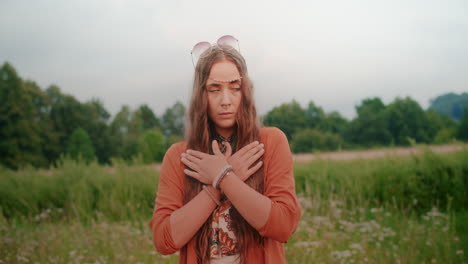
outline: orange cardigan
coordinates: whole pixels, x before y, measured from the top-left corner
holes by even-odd
[[[264,238],[264,247],[249,248],[247,263],[286,263],[285,254],[283,245],[296,230],[302,210],[297,200],[295,189],[295,183],[293,171],[293,161],[287,138],[283,132],[275,127],[262,127],[260,131],[260,142],[264,144],[264,153],[262,157],[265,177],[264,195],[271,199],[272,205],[269,217],[265,225],[257,230]],[[173,212],[183,206],[183,202],[185,183],[184,165],[180,160],[180,154],[186,151],[188,144],[184,141],[173,144],[166,153],[161,166],[158,190],[153,215],[148,225],[153,229],[153,239],[156,250],[165,255],[174,253],[180,249],[175,246],[171,235],[170,216]],[[188,246],[185,252],[181,251],[179,263],[197,263],[194,238],[188,242]]]

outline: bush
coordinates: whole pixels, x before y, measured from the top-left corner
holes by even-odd
[[[147,164],[158,161],[158,162],[162,161],[165,151],[165,146],[164,137],[161,131],[159,130],[146,130],[141,137],[138,147],[139,148],[139,152],[142,156],[143,162]]]
[[[83,159],[84,161],[89,162],[96,159],[95,152],[93,145],[88,134],[85,130],[81,128],[76,128],[70,137],[68,144],[67,153],[72,159],[77,160]]]
[[[292,151],[296,153],[307,152],[311,152],[323,150],[334,150],[341,149],[343,142],[342,137],[336,134],[329,132],[324,132],[314,129],[307,128],[298,132],[294,134],[292,139],[291,144]]]
[[[455,140],[456,132],[455,128],[444,128],[440,130],[439,130],[435,136],[434,141],[435,144],[439,144],[450,143],[454,141]]]

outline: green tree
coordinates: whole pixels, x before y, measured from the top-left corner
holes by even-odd
[[[32,94],[29,93],[24,83],[17,73],[13,66],[8,63],[4,63],[0,69],[0,162],[6,166],[15,169],[30,164],[36,166],[43,166],[48,163],[42,154],[42,145],[47,142],[42,142],[38,113],[33,102]]]
[[[70,137],[67,148],[67,154],[72,158],[76,160],[82,159],[87,162],[95,160],[95,152],[90,138],[85,130],[81,128],[77,128]]]
[[[142,105],[137,109],[136,114],[140,116],[141,120],[143,120],[143,128],[144,130],[148,129],[152,129],[161,128],[161,125],[159,120],[152,110],[148,105],[144,104],[145,105]]]
[[[174,105],[166,110],[163,115],[162,118],[163,131],[165,136],[168,137],[172,135],[177,136],[183,137],[184,133],[185,125],[185,107],[181,102],[177,101]]]
[[[371,98],[364,99],[360,105],[356,106],[357,117],[350,122],[345,133],[345,137],[347,141],[363,146],[384,145],[388,145],[391,141],[391,135],[388,129],[388,121],[386,118],[385,111],[386,107],[379,97]]]
[[[464,141],[468,141],[468,108],[467,106],[464,110],[464,113],[459,126],[458,131],[458,138]]]
[[[313,101],[310,101],[307,108],[304,112],[305,117],[306,127],[313,128],[318,128],[323,126],[323,123],[326,118],[326,116],[324,110],[320,107],[316,105]]]
[[[84,103],[82,103],[72,96],[62,93],[59,87],[52,85],[45,90],[51,103],[50,118],[54,124],[55,130],[59,138],[60,151],[55,155],[66,152],[66,148],[70,136],[76,129],[80,127],[86,130],[95,148],[97,158],[99,162],[104,163],[110,162],[110,157],[115,155],[116,144],[113,144],[111,132],[108,124],[110,115],[103,105],[101,101],[97,99],[93,99]]]
[[[291,148],[293,152],[298,153],[303,153],[316,151],[331,150],[335,150],[340,149],[343,143],[343,139],[338,135],[331,132],[326,132],[320,131],[316,129],[306,128],[294,134],[291,143]]]
[[[71,95],[67,95],[62,93],[59,87],[55,85],[50,85],[45,91],[50,101],[50,106],[49,117],[53,125],[55,133],[57,134],[58,140],[58,147],[55,153],[53,153],[54,159],[59,157],[59,154],[66,153],[69,140],[69,138],[76,129],[80,127],[86,127],[84,124],[89,121],[83,105]]]
[[[143,121],[139,117],[134,115],[129,106],[123,105],[121,109],[114,119],[111,124],[111,128],[113,140],[114,144],[116,144],[116,149],[115,154],[119,157],[129,160],[138,153],[138,142],[140,135],[143,131]]]
[[[144,133],[149,128],[155,129],[159,122],[157,121],[156,117],[149,107],[143,105],[134,111],[132,111],[128,105],[124,105],[111,123],[110,127],[112,136],[112,140],[117,147],[115,152],[117,157],[121,157],[127,160],[131,160],[136,155],[140,152],[139,143],[140,145],[140,139]]]
[[[50,117],[51,105],[51,101],[45,92],[41,90],[39,86],[33,81],[25,81],[24,86],[31,98],[34,105],[33,117],[31,121],[35,123],[35,125],[39,127],[39,133],[40,141],[44,143],[41,144],[42,152],[40,155],[44,158],[44,166],[48,165],[52,163],[57,159],[61,149],[61,147],[59,144],[59,136],[55,129],[54,124]]]
[[[164,154],[166,150],[166,145],[164,141],[164,137],[160,129],[154,129],[150,130],[146,130],[141,137],[139,143],[139,152],[142,154],[143,162],[147,164],[149,163],[162,161]]]
[[[437,144],[448,143],[452,141],[456,138],[457,130],[457,123],[451,118],[445,115],[446,114],[441,114],[430,109],[425,113],[428,119],[428,123],[430,128],[430,134],[434,136],[432,142]]]
[[[86,130],[90,138],[95,149],[95,153],[98,161],[101,163],[110,163],[110,158],[114,155],[116,146],[112,143],[111,131],[109,125],[108,126],[110,115],[103,105],[103,103],[98,99],[93,99],[89,101],[82,104],[82,110],[84,114],[87,118],[84,120],[82,120],[81,126]]]
[[[448,93],[439,96],[431,100],[431,103],[429,109],[441,114],[447,115],[455,120],[461,120],[463,113],[463,109],[468,106],[468,93],[463,93],[459,95],[454,93]]]
[[[315,128],[322,131],[327,131],[340,134],[344,131],[347,125],[348,121],[343,117],[336,111],[333,111],[329,113],[325,113],[322,107],[318,106],[312,101],[310,101],[307,108],[304,112],[305,115],[306,125],[307,128]]]
[[[305,116],[305,112],[297,101],[293,100],[289,103],[286,103],[274,108],[269,112],[267,113],[263,119],[264,124],[267,126],[272,126],[277,127],[284,132],[289,140],[291,140],[293,135],[297,131],[306,127],[307,122]],[[313,120],[314,115],[310,112],[308,123],[313,124]]]
[[[395,143],[399,145],[410,145],[410,140],[414,140],[417,142],[430,143],[435,135],[435,130],[431,128],[427,116],[418,103],[409,97],[405,98],[397,98],[390,104],[386,107],[386,117],[388,121],[388,128]]]
[[[332,111],[332,112],[326,114],[324,119],[321,122],[318,127],[319,130],[334,133],[343,136],[349,124],[348,120],[342,116],[341,115],[340,113],[336,111]]]

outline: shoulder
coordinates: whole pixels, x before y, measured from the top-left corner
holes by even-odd
[[[179,157],[181,153],[185,152],[187,148],[187,142],[185,141],[180,141],[176,143],[175,143],[170,146],[166,152],[165,157],[170,157],[170,158],[174,157],[178,158]]]
[[[284,132],[278,128],[277,127],[269,126],[265,126],[260,128],[260,137],[261,141],[266,143],[274,141],[275,142],[285,140],[286,140],[287,143],[287,138]]]
[[[265,157],[270,157],[273,153],[286,151],[286,149],[289,154],[290,150],[289,143],[285,133],[283,131],[276,127],[265,126],[260,129],[260,142],[264,144]]]
[[[179,193],[183,191],[183,189],[185,178],[183,170],[184,170],[184,165],[181,161],[181,153],[185,152],[185,149],[187,144],[183,141],[172,144],[170,147],[169,147],[164,156],[161,166],[160,170],[159,179],[160,183],[164,183],[167,188],[171,191],[174,191],[175,193]]]

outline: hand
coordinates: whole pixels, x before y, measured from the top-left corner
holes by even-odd
[[[187,150],[187,153],[182,153],[181,156],[182,156],[181,161],[190,168],[195,171],[191,171],[187,169],[184,170],[184,173],[196,179],[205,184],[211,185],[213,182],[215,177],[219,175],[224,167],[224,166],[228,165],[226,158],[220,150],[217,141],[213,139],[212,146],[214,155],[207,154],[199,151],[191,150]]]
[[[264,145],[258,143],[260,142],[256,141],[255,142],[248,144],[231,156],[232,152],[232,149],[229,143],[226,143],[226,150],[225,154],[227,161],[233,168],[235,174],[243,181],[247,180],[253,174],[262,166],[263,162],[259,161],[256,165],[249,169],[250,166],[261,157],[264,153]]]

